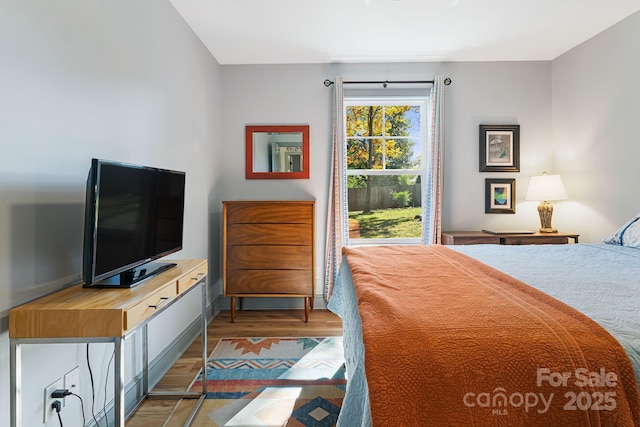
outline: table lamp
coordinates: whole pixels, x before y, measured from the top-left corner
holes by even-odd
[[[550,201],[565,200],[569,198],[560,175],[547,175],[545,171],[541,176],[535,176],[531,177],[525,198],[525,200],[540,201],[538,208],[541,226],[539,233],[557,233],[557,230],[551,227],[551,220],[553,211],[553,207]]]

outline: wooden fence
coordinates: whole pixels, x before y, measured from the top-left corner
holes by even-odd
[[[416,207],[421,206],[421,184],[417,183],[410,185],[402,185],[383,187],[373,187],[370,189],[371,193],[370,206],[370,210],[384,209],[396,207],[396,203],[391,196],[394,192],[405,191],[409,191],[411,198],[409,206]],[[349,211],[353,211],[364,210],[366,197],[367,188],[348,188],[348,197]]]

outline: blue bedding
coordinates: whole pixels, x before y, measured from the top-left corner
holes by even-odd
[[[572,245],[525,245],[521,246],[479,245],[450,246],[450,248],[474,258],[540,290],[584,313],[598,323],[618,340],[628,355],[636,371],[636,376],[640,385],[640,248],[599,244],[576,244]],[[337,426],[362,427],[371,426],[369,407],[360,318],[355,293],[348,264],[344,258],[328,307],[343,319],[345,357],[348,381],[346,393]]]

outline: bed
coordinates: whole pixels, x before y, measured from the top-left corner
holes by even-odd
[[[343,262],[328,307],[343,319],[346,368],[349,380],[337,426],[437,425],[492,426],[546,426],[565,425],[640,426],[640,397],[638,391],[640,367],[640,249],[610,244],[577,244],[573,245],[515,246],[485,245],[455,246],[379,246],[344,248]]]

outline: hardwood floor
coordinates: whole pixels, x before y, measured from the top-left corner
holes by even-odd
[[[237,311],[234,324],[230,322],[230,311],[223,311],[210,322],[207,331],[207,351],[209,355],[221,337],[274,337],[337,336],[342,335],[342,325],[340,317],[326,310],[315,309],[310,312],[308,323],[304,323],[304,310],[257,310]],[[201,368],[201,339],[198,337],[155,387],[153,391],[184,391],[190,384]],[[175,409],[178,399],[162,399],[154,397],[146,400],[143,403],[126,423],[126,427],[147,427],[164,426],[166,421]]]

